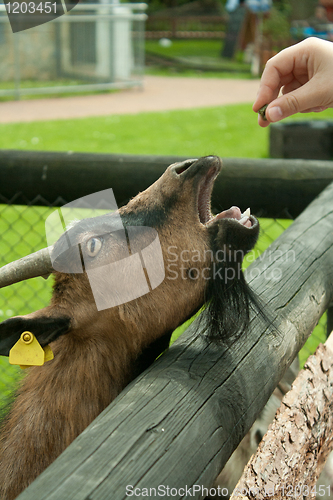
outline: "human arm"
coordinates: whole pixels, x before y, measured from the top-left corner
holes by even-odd
[[[267,120],[266,122],[260,114],[258,120],[261,127],[269,126],[269,123],[279,121],[298,112],[321,111],[333,106],[333,43],[316,38],[309,38],[301,42],[285,49],[269,60],[262,75],[258,94],[253,106],[253,111],[258,112],[261,107],[268,104],[265,114]],[[282,88],[282,96],[278,95]]]

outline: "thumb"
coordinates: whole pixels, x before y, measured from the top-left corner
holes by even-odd
[[[299,112],[305,112],[312,108],[316,108],[324,106],[324,102],[322,102],[320,94],[313,83],[314,82],[307,82],[306,84],[278,98],[270,103],[266,110],[266,117],[269,122],[276,122]]]

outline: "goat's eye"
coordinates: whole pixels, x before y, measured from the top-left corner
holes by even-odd
[[[92,237],[87,242],[86,246],[88,255],[91,257],[95,257],[99,252],[101,250],[102,244],[102,238]]]

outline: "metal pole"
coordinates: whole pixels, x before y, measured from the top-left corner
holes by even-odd
[[[20,84],[21,80],[20,71],[20,51],[19,49],[20,33],[15,33],[14,35],[13,33],[14,53],[14,78],[15,82],[14,91],[14,96],[15,100],[20,100]]]

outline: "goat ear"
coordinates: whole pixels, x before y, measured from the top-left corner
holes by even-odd
[[[68,332],[70,328],[70,319],[66,317],[55,317],[55,318],[43,316],[32,318],[22,317],[16,317],[6,320],[0,324],[0,355],[5,356],[9,356],[9,351],[19,339],[21,335],[24,331],[28,331],[34,334],[41,346],[44,347],[51,342],[55,340],[60,336]]]

